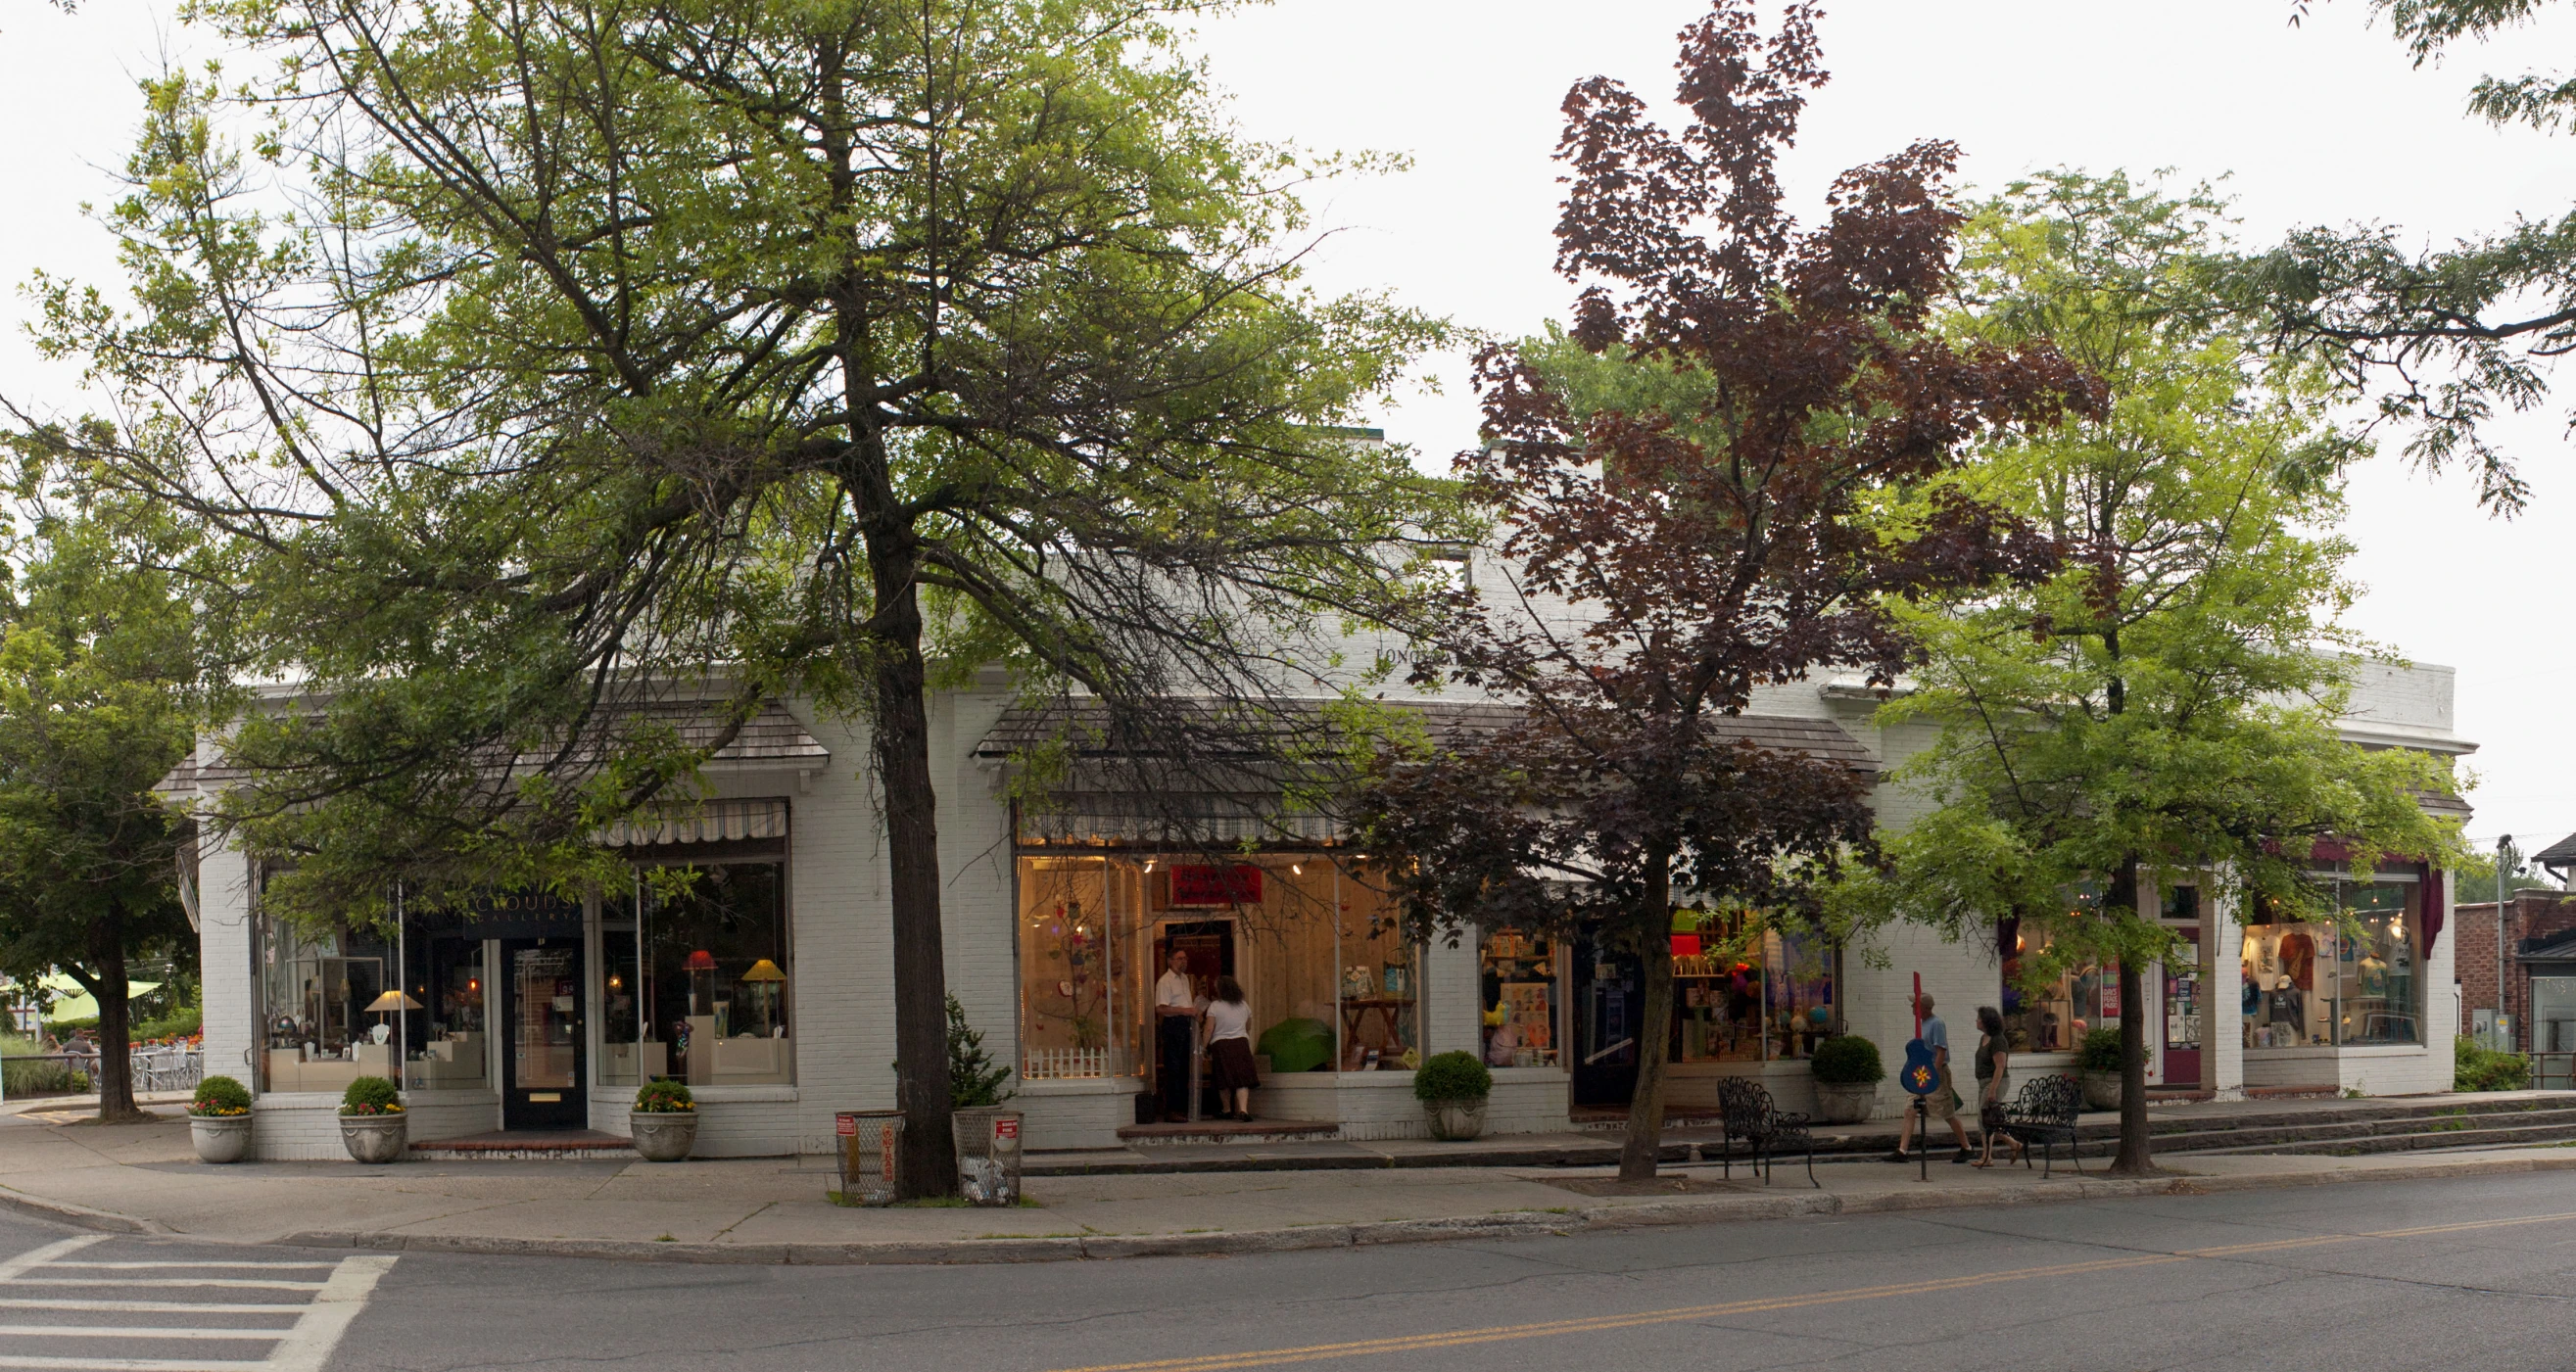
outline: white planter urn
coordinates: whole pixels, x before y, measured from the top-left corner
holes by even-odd
[[[2122,1075],[2118,1072],[2080,1071],[2078,1075],[2080,1091],[2086,1108],[2097,1110],[2118,1110],[2122,1105]]]
[[[1431,1101],[1423,1103],[1427,1123],[1433,1139],[1446,1141],[1466,1141],[1479,1137],[1484,1129],[1488,1102],[1484,1099]]]
[[[190,1115],[192,1145],[200,1162],[212,1164],[238,1163],[247,1153],[252,1141],[253,1116],[246,1113],[238,1115]]]
[[[1817,1082],[1814,1086],[1816,1105],[1815,1119],[1817,1123],[1840,1124],[1855,1124],[1867,1121],[1873,1112],[1879,1091],[1875,1083],[1833,1083]]]
[[[635,1149],[645,1160],[657,1162],[673,1162],[686,1159],[692,1151],[699,1118],[695,1111],[650,1112],[630,1111],[631,1136]]]
[[[407,1149],[407,1115],[402,1112],[376,1115],[342,1115],[339,1120],[344,1146],[355,1161],[367,1164],[385,1164],[398,1160]]]

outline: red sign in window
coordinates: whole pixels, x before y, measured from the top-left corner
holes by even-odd
[[[1172,867],[1170,904],[1174,906],[1216,906],[1259,903],[1262,896],[1262,870],[1257,866],[1237,864],[1229,866],[1205,865],[1183,865]]]

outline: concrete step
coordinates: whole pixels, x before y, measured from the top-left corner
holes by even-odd
[[[2337,1138],[2310,1139],[2251,1147],[2200,1149],[2200,1155],[2315,1155],[2342,1156],[2449,1149],[2519,1147],[2576,1142],[2576,1122],[2535,1125],[2482,1127],[2378,1133]]]

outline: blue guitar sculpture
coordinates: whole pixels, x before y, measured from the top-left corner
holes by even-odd
[[[1940,1077],[1933,1050],[1918,1037],[1906,1043],[1904,1064],[1900,1074],[1900,1083],[1904,1089],[1918,1097],[1928,1097],[1940,1088]]]
[[[1927,1098],[1940,1088],[1941,1080],[1933,1049],[1926,1045],[1921,1036],[1922,1025],[1920,973],[1915,973],[1914,999],[1916,1036],[1906,1044],[1904,1064],[1899,1075],[1900,1085],[1908,1092],[1919,1098]]]

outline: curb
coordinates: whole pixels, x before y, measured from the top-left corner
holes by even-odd
[[[1448,1241],[1514,1239],[1655,1227],[2106,1200],[2167,1195],[2187,1196],[2305,1186],[2576,1171],[2576,1153],[2566,1157],[2495,1159],[2325,1173],[2266,1173],[2231,1177],[2188,1173],[2136,1180],[2092,1176],[2044,1181],[2004,1190],[1942,1186],[1853,1197],[1813,1191],[1461,1217],[1186,1234],[829,1243],[727,1244],[406,1234],[384,1231],[322,1230],[297,1232],[263,1243],[306,1248],[588,1259],[704,1265],[934,1265],[1050,1262],[1154,1257],[1229,1256]],[[93,1230],[185,1237],[154,1221],[36,1198],[0,1186],[0,1205]]]
[[[156,1221],[33,1196],[0,1185],[0,1206],[39,1218],[102,1232],[154,1235],[173,1235],[178,1232]]]

